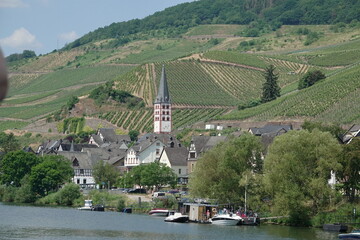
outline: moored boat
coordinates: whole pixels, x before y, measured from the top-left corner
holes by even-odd
[[[156,216],[161,216],[165,217],[169,215],[169,211],[168,209],[160,208],[156,208],[152,209],[150,212],[149,210],[149,215]]]
[[[349,240],[360,239],[360,230],[355,230],[350,233],[346,233],[340,234],[338,235],[339,239],[345,240]]]
[[[236,225],[241,224],[242,218],[239,216],[235,214],[229,213],[230,214],[226,213],[227,214],[218,214],[213,216],[210,220],[211,223],[217,225]]]
[[[77,209],[82,210],[92,211],[93,206],[92,204],[92,200],[85,200],[85,203],[83,207],[80,207]]]
[[[175,222],[184,223],[189,221],[189,217],[188,215],[184,215],[178,212],[172,212],[172,213],[170,212],[169,216],[164,219],[165,222]]]

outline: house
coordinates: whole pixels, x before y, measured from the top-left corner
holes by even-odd
[[[263,127],[259,128],[255,127],[249,129],[249,132],[254,135],[257,136],[262,136],[265,134],[274,134],[277,136],[278,136],[291,130],[292,130],[292,125],[280,125],[272,124],[268,124]]]
[[[188,174],[187,161],[188,151],[186,147],[176,147],[178,148],[170,147],[164,147],[161,153],[160,157],[159,162],[164,164],[172,169],[177,176],[178,182],[178,184],[187,184],[188,182]]]
[[[58,153],[58,154],[70,160],[72,168],[74,169],[74,176],[72,179],[73,182],[81,186],[81,188],[95,188],[96,186],[95,180],[92,174],[93,168],[97,161],[97,156],[89,154],[90,153],[84,152],[78,152],[62,151]]]
[[[128,145],[131,141],[130,137],[127,135],[118,135],[116,134],[114,129],[112,128],[99,128],[96,134],[92,134],[89,141],[89,144],[94,144],[98,146],[98,147],[102,147],[100,146],[107,143],[114,143],[119,144],[123,143],[126,145]]]
[[[266,155],[267,153],[268,148],[276,137],[286,133],[292,130],[292,125],[284,125],[268,124],[263,127],[259,128],[255,127],[249,129],[248,132],[256,136],[262,137],[261,138],[261,142],[264,148],[264,150],[263,154]]]
[[[190,145],[188,152],[188,159],[187,157],[188,165],[188,169],[189,173],[193,172],[196,165],[197,160],[207,151],[209,150],[218,144],[218,143],[226,141],[229,138],[226,136],[193,136]]]
[[[180,148],[182,146],[180,142],[173,136],[169,134],[160,134],[148,133],[141,137],[136,144],[129,148],[125,160],[125,166],[129,170],[133,167],[142,164],[146,164],[160,160],[159,159],[164,147],[168,147],[176,149]]]
[[[360,125],[356,125],[354,124],[341,136],[341,140],[343,144],[349,144],[352,140],[353,138],[358,137],[360,136]]]
[[[60,144],[57,151],[69,151],[82,152],[83,148],[98,148],[98,146],[94,144],[74,144],[73,142],[71,143],[60,143]]]

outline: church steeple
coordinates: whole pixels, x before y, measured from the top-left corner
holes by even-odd
[[[163,64],[162,68],[162,72],[157,96],[154,102],[154,133],[171,133],[172,120],[171,117],[171,102],[168,88],[166,74],[165,70],[165,66]]]
[[[158,90],[158,94],[155,100],[155,104],[160,103],[169,103],[170,105],[170,97],[168,89],[166,74],[165,70],[165,66],[163,64],[162,69],[162,71],[159,88]]]

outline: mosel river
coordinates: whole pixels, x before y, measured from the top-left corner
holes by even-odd
[[[242,239],[261,240],[277,240],[281,239],[285,240],[306,240],[310,239],[315,240],[328,240],[337,239],[338,234],[324,231],[320,229],[302,228],[289,227],[269,225],[253,226],[219,226],[208,224],[184,223],[171,223],[163,222],[164,218],[137,214],[129,214],[114,212],[96,212],[82,211],[70,208],[57,208],[25,206],[9,205],[0,203],[0,239],[47,239],[51,240],[60,239],[125,239],[144,240],[152,239],[160,240],[164,239],[179,240],[187,239],[220,240]]]

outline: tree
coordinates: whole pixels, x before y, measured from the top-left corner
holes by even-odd
[[[343,149],[343,153],[341,163],[343,167],[343,171],[339,172],[337,178],[343,182],[343,189],[346,196],[348,196],[350,201],[353,202],[355,199],[356,192],[360,191],[359,181],[360,183],[360,174],[359,176],[360,168],[360,139],[355,138],[348,144],[344,145]]]
[[[29,179],[33,192],[41,196],[46,196],[49,192],[58,190],[60,186],[65,183],[69,182],[74,175],[74,173],[69,161],[62,156],[57,155],[55,156],[48,155],[48,156],[41,157],[41,162],[32,168]]]
[[[101,160],[94,166],[93,171],[93,175],[96,183],[100,185],[101,188],[109,188],[114,184],[115,184],[117,179],[119,176],[119,172],[111,165],[107,163],[103,163],[105,162]]]
[[[221,202],[225,203],[234,202],[239,203],[239,200],[244,199],[245,192],[245,188],[251,189],[251,185],[243,184],[250,172],[256,179],[255,175],[262,172],[261,148],[262,148],[258,138],[249,134],[245,134],[238,138],[235,138],[225,143],[221,143],[216,146],[204,154],[197,162],[195,169],[190,178],[190,185],[191,193],[196,196],[217,199]]]
[[[316,213],[320,210],[329,205],[334,193],[327,181],[330,177],[331,170],[337,171],[341,169],[339,162],[341,148],[335,138],[329,133],[320,131],[316,129],[311,132],[306,130],[296,131],[291,131],[283,135],[277,137],[269,149],[269,153],[264,161],[264,184],[272,200],[274,214],[290,215],[290,223],[297,225],[305,225],[309,224],[309,216]]]
[[[278,78],[278,74],[276,74],[274,73],[275,69],[274,65],[268,65],[270,66],[265,69],[264,78],[265,76],[265,81],[263,85],[263,89],[261,101],[264,103],[267,102],[274,100],[278,97],[280,96],[280,87],[279,87],[277,82]]]
[[[15,151],[20,149],[20,145],[18,141],[15,137],[13,133],[10,133],[8,136],[6,133],[2,132],[0,132],[0,151],[2,151],[5,153],[7,153],[11,151]]]
[[[39,158],[34,154],[25,152],[21,150],[17,150],[19,151],[10,152],[6,154],[2,160],[1,165],[1,182],[8,185],[11,184],[17,187],[21,186],[21,181],[23,177],[31,172],[32,167],[40,162]]]
[[[299,90],[305,88],[307,88],[313,85],[317,82],[321,80],[326,78],[325,74],[324,74],[319,70],[313,70],[315,71],[311,71],[307,72],[303,78],[301,78],[299,82],[298,87]]]
[[[128,133],[131,140],[132,141],[136,141],[139,134],[139,131],[135,130],[130,130],[129,133]]]
[[[166,166],[167,165],[157,162],[153,162],[149,164],[142,164],[135,167],[128,173],[131,177],[131,182],[137,185],[146,187],[148,189],[153,189],[151,188],[159,189],[160,187],[169,185],[173,187],[176,185],[177,181],[176,182],[177,177],[171,168]]]
[[[311,132],[312,131],[315,129],[317,129],[323,132],[329,132],[334,138],[338,138],[343,132],[343,130],[339,125],[327,123],[310,121],[305,120],[303,124],[301,125],[302,129],[307,130]]]

